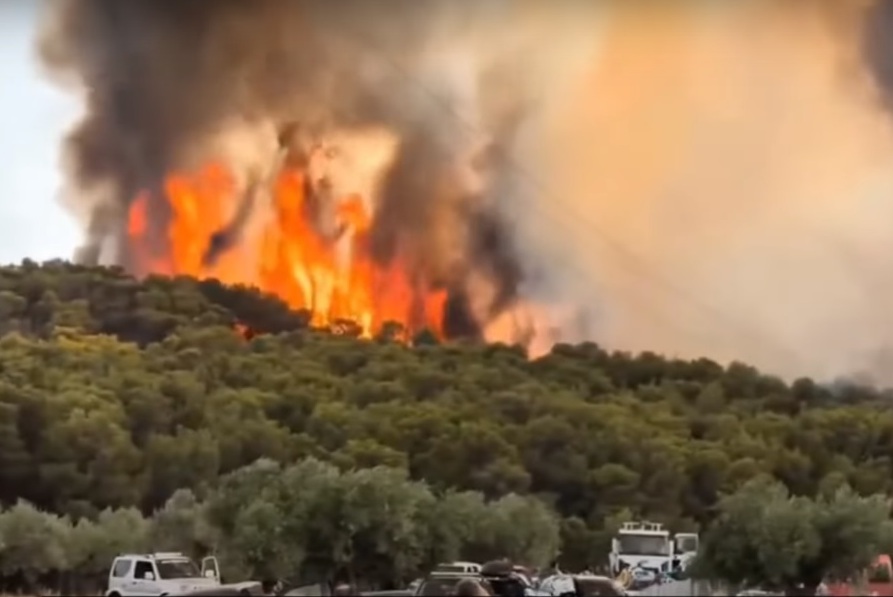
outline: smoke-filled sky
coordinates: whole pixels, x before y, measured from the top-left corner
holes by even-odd
[[[58,168],[59,141],[80,111],[76,100],[56,89],[40,74],[32,45],[37,25],[38,5],[31,2],[5,2],[0,5],[0,255],[1,263],[17,262],[26,257],[40,260],[60,257],[69,258],[80,241],[81,234],[75,221],[56,201],[62,178]]]
[[[893,270],[893,89],[893,26],[886,10],[870,9],[871,2],[662,3],[654,5],[574,1],[518,3],[426,3],[427,16],[417,9],[377,14],[368,2],[341,3],[339,16],[318,2],[253,2],[250,15],[239,2],[58,1],[46,57],[55,71],[94,89],[90,116],[69,148],[73,162],[69,201],[92,226],[88,244],[108,260],[126,262],[126,210],[141,186],[159,186],[165,170],[223,154],[245,171],[263,169],[275,151],[273,130],[285,121],[309,117],[333,138],[364,137],[360,126],[376,126],[398,141],[380,194],[373,238],[380,245],[412,248],[423,274],[461,292],[487,337],[504,338],[505,315],[520,305],[556,324],[558,340],[592,339],[612,347],[747,361],[780,373],[830,376],[866,370],[891,381]],[[491,160],[483,173],[466,166],[493,139],[511,159]],[[427,87],[446,100],[446,109],[422,101],[411,85]],[[404,81],[375,56],[380,52],[403,61]],[[162,228],[169,215],[156,201],[149,223]],[[374,41],[370,50],[348,38],[356,27]],[[457,131],[471,124],[470,138],[460,139]],[[487,242],[478,237],[486,219]]]

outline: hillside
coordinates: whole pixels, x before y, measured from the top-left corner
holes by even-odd
[[[221,476],[264,457],[287,463],[309,455],[345,469],[383,464],[406,468],[413,478],[426,480],[435,488],[473,489],[493,498],[511,492],[541,494],[564,516],[565,553],[587,560],[604,546],[604,525],[628,513],[656,518],[683,528],[707,521],[719,495],[769,471],[797,494],[813,494],[820,487],[847,481],[860,493],[889,492],[893,486],[893,415],[887,396],[867,388],[826,389],[804,378],[790,385],[739,363],[725,368],[708,360],[685,361],[609,352],[595,344],[560,345],[544,358],[529,362],[519,350],[504,346],[439,345],[426,335],[413,349],[381,337],[371,342],[309,329],[306,314],[289,311],[281,302],[250,290],[186,278],[134,280],[121,271],[59,263],[0,268],[0,499],[8,505],[22,498],[43,509],[74,515],[92,514],[103,508],[136,506],[147,512],[158,508],[180,487],[202,492]]]

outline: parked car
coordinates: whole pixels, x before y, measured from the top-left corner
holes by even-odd
[[[484,579],[479,574],[440,572],[433,572],[425,578],[421,582],[416,589],[414,595],[420,597],[439,597],[448,596],[454,594],[457,585],[464,579],[471,578],[483,583]],[[491,587],[487,587],[489,591]]]
[[[247,588],[237,588],[233,586],[223,586],[200,590],[187,593],[188,597],[244,597],[261,596],[265,595],[260,586],[260,585]]]
[[[433,572],[444,573],[469,574],[480,574],[482,570],[482,566],[479,564],[471,562],[466,562],[456,561],[458,562],[442,563],[438,564]]]
[[[252,582],[224,585],[220,581],[219,567],[216,558],[211,557],[203,559],[201,569],[188,557],[178,552],[161,552],[152,554],[127,554],[116,557],[110,567],[106,597],[137,597],[169,595],[186,595],[201,592],[206,595],[213,594],[230,595],[228,594],[247,596],[261,593],[260,583]],[[208,593],[202,591],[213,591]]]
[[[542,593],[555,597],[626,597],[632,595],[611,577],[585,574],[572,575],[568,574],[561,574],[546,578],[540,584],[539,589]]]
[[[546,597],[545,593],[533,588],[524,576],[515,572],[510,564],[504,569],[484,564],[481,574],[463,573],[432,572],[420,583],[414,594],[418,597],[442,597],[454,594],[457,586],[463,579],[473,579],[479,583],[492,595],[503,597]]]
[[[526,570],[505,560],[490,561],[482,567],[481,575],[489,588],[491,594],[503,597],[534,597],[546,594],[533,586]]]

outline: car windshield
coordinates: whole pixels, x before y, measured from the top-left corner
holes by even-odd
[[[161,579],[172,579],[195,578],[201,577],[200,572],[195,563],[187,559],[171,559],[167,560],[157,560],[156,564]]]
[[[693,553],[698,551],[698,537],[687,536],[689,537],[676,537],[677,551],[680,553]]]
[[[460,577],[445,577],[443,578],[433,578],[425,580],[416,594],[421,596],[430,597],[452,595],[455,591],[456,586],[463,579]]]
[[[648,535],[625,534],[619,536],[620,550],[620,554],[633,555],[669,556],[669,550],[669,541],[667,537]]]

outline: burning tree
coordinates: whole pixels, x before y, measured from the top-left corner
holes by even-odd
[[[526,88],[510,93],[498,88],[499,110],[485,110],[495,100],[477,80],[483,75],[479,56],[469,55],[473,40],[458,29],[437,49],[430,36],[467,10],[448,3],[424,6],[406,1],[392,11],[372,11],[362,2],[336,12],[325,2],[222,2],[186,5],[139,1],[125,6],[117,2],[71,0],[50,6],[40,54],[51,71],[77,79],[92,91],[86,97],[86,116],[66,141],[70,166],[69,200],[87,220],[82,262],[121,264],[134,274],[189,275],[257,286],[312,314],[314,324],[328,327],[350,319],[366,337],[379,333],[387,321],[402,324],[407,337],[427,329],[439,336],[471,336],[513,342],[532,341],[531,327],[552,333],[529,317],[505,317],[529,302],[520,296],[522,270],[499,196],[509,173],[491,149],[494,139],[511,148],[523,117]],[[406,58],[407,73],[397,77],[388,58],[392,53]],[[487,76],[515,67],[516,54],[506,55],[505,64],[487,66]],[[417,91],[431,80],[436,110]],[[440,69],[444,51],[451,56],[456,68]],[[367,52],[344,42],[371,39]]]
[[[370,189],[353,188],[351,193],[333,183],[333,160],[340,159],[339,149],[320,143],[310,148],[284,146],[269,172],[239,192],[239,184],[227,167],[212,163],[193,175],[174,174],[166,178],[161,199],[142,192],[129,207],[128,247],[131,266],[139,271],[214,277],[230,282],[249,282],[284,299],[290,306],[312,312],[314,325],[340,329],[346,321],[355,322],[364,337],[381,330],[386,322],[399,322],[413,332],[428,328],[441,336],[446,290],[426,284],[419,276],[411,277],[409,264],[397,257],[384,263],[374,258],[371,245]],[[167,244],[161,252],[153,249],[159,234],[150,232],[145,216],[160,200],[168,204]],[[351,160],[354,177],[364,175]],[[376,153],[360,142],[366,156]]]

